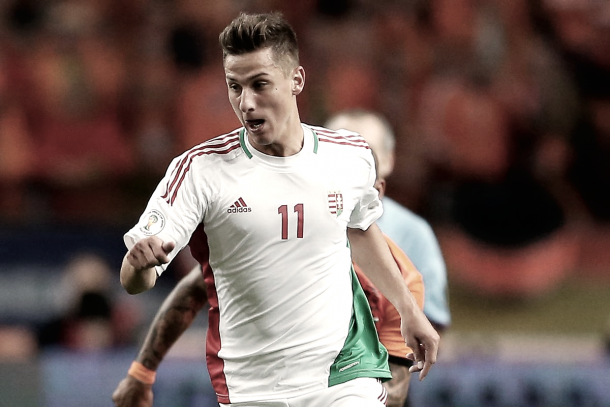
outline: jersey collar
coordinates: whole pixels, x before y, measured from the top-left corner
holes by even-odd
[[[245,128],[241,128],[239,135],[239,139],[241,147],[249,159],[250,159],[254,156],[250,150],[250,146],[249,142],[246,142],[246,132]],[[303,130],[306,138],[309,131],[313,137],[312,149],[314,154],[317,154],[318,150],[319,141],[317,133],[310,127],[302,123]],[[304,144],[306,147],[308,143],[304,142]]]

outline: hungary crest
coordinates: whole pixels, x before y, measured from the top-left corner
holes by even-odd
[[[328,202],[330,213],[336,216],[336,217],[340,216],[343,210],[343,197],[341,192],[334,191],[328,193]]]

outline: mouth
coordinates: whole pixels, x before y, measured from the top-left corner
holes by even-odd
[[[245,124],[248,128],[249,130],[254,131],[259,130],[262,126],[264,124],[265,120],[261,119],[254,119],[252,120],[245,120]]]

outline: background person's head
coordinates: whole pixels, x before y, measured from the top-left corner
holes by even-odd
[[[356,132],[363,136],[374,152],[378,161],[378,179],[386,178],[393,172],[395,157],[395,137],[391,126],[387,120],[381,115],[370,111],[358,109],[340,112],[331,117],[326,121],[325,126],[330,129],[336,130],[341,128]]]

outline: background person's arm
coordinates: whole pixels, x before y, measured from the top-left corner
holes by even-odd
[[[388,392],[387,407],[403,407],[407,398],[408,391],[411,375],[411,373],[408,366],[401,364],[394,363],[390,360],[389,365],[392,375],[392,380],[382,383]]]
[[[165,356],[171,347],[192,323],[197,315],[205,305],[207,301],[206,287],[201,269],[198,265],[178,283],[162,304],[155,317],[142,346],[136,360],[150,371],[155,372]],[[152,406],[153,397],[152,390],[152,384],[145,383],[128,374],[119,384],[113,394],[112,399],[117,407],[145,407]]]

